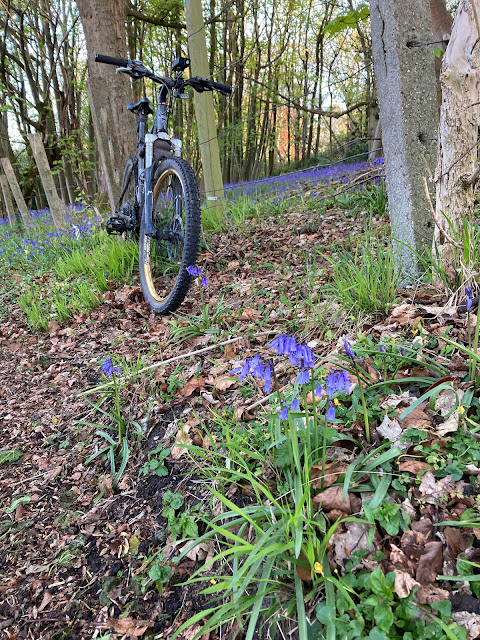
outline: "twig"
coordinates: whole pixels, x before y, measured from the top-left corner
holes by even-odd
[[[477,165],[477,166],[470,176],[464,179],[463,182],[464,186],[467,187],[474,185],[479,179],[480,177],[480,165]]]
[[[241,339],[241,337],[235,337],[227,340],[198,350],[194,350],[187,353],[178,355],[163,361],[152,364],[139,370],[135,375],[138,375],[147,371],[163,366],[165,366],[173,362],[191,357],[195,357],[204,353],[235,342]],[[98,391],[107,387],[111,386],[111,381],[80,393],[80,395],[84,395],[98,392]],[[275,330],[269,330],[255,334],[254,335],[255,338],[261,336],[278,332]],[[124,380],[127,376],[117,376],[117,380],[120,381]]]

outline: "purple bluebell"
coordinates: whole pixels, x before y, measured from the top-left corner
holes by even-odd
[[[473,293],[473,289],[472,285],[470,285],[466,287],[467,302],[466,300],[466,310],[469,311],[472,306],[473,302],[473,297],[472,299]]]
[[[385,353],[386,351],[386,349],[384,345],[380,345],[379,350],[381,353]]]
[[[201,280],[201,284],[203,287],[207,287],[208,285],[208,279],[205,275]]]
[[[241,370],[239,377],[238,375],[239,380],[243,380],[250,372],[251,367],[250,360],[251,359],[247,359]]]
[[[108,378],[110,378],[115,374],[120,375],[121,371],[116,367],[113,364],[110,357],[107,357],[101,366],[104,373]]]
[[[269,346],[269,348],[276,350],[279,355],[284,354],[285,352],[285,345],[287,337],[285,334],[281,334],[275,338],[271,343]]]
[[[286,420],[288,416],[288,413],[289,411],[287,407],[284,407],[280,413],[279,416],[281,420]]]
[[[264,373],[264,367],[259,356],[257,356],[259,355],[255,356],[251,362],[252,372],[253,376],[262,378]]]
[[[315,389],[314,394],[317,397],[321,397],[322,395],[322,386],[319,384],[318,384]]]
[[[297,411],[299,408],[299,403],[298,398],[294,397],[291,403],[290,409],[293,411]]]
[[[344,391],[349,395],[351,388],[347,373],[343,370],[334,370],[328,375],[326,382],[326,392],[328,396],[332,397],[336,392],[340,392]]]
[[[335,420],[335,408],[332,403],[330,406],[327,412],[326,416],[327,420],[331,421]]]
[[[296,382],[299,384],[305,384],[309,382],[310,377],[310,373],[308,370],[304,369],[298,374]]]
[[[351,345],[346,337],[344,337],[343,340],[345,350],[347,354],[352,360],[356,359],[355,353],[354,353]]]

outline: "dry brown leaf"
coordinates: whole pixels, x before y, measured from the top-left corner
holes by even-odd
[[[346,472],[347,466],[341,462],[335,461],[336,462],[326,463],[325,468],[325,473],[323,487],[327,488],[339,479],[339,477]],[[312,465],[311,471],[312,489],[320,489],[322,484],[322,465]]]
[[[470,540],[471,536],[469,528],[461,530],[455,527],[445,527],[443,533],[449,549],[452,558],[456,559],[458,555],[470,547]]]
[[[373,553],[376,549],[374,542],[368,545],[368,536],[370,529],[370,525],[366,523],[354,522],[344,522],[344,531],[337,527],[330,541],[330,547],[332,544],[334,549],[333,556],[335,562],[339,568],[344,569],[345,562],[349,560],[352,553],[358,550],[364,550]]]
[[[330,487],[317,495],[313,499],[314,506],[318,507],[327,512],[334,509],[350,515],[359,512],[361,509],[361,499],[356,495],[352,493],[347,493],[345,500],[342,499],[343,487]]]
[[[423,403],[417,407],[410,412],[404,419],[400,421],[401,427],[405,430],[409,428],[413,428],[420,429],[423,427],[430,427],[432,423],[431,418],[423,411],[423,407],[425,407],[427,403]]]
[[[178,390],[178,394],[184,397],[184,398],[188,397],[193,394],[193,392],[204,387],[205,382],[204,378],[200,377],[192,376],[187,382],[185,386]]]
[[[432,471],[427,471],[423,476],[418,489],[424,500],[432,504],[437,504],[447,495],[451,492],[452,488],[451,476],[447,476],[436,481]]]
[[[452,613],[452,620],[458,624],[466,629],[467,633],[467,640],[473,640],[480,637],[480,615],[473,613],[465,611],[458,612]]]
[[[53,597],[51,593],[50,592],[46,590],[43,594],[42,601],[37,610],[39,612],[43,611],[50,603],[53,599]]]
[[[303,564],[295,564],[297,574],[299,578],[303,581],[308,582],[312,579],[311,573],[311,569],[308,560],[303,552],[300,552],[298,560]]]
[[[417,567],[416,576],[417,581],[423,584],[426,583],[434,583],[436,579],[437,574],[441,572],[443,563],[443,552],[442,543],[439,541],[433,541],[425,543],[425,553],[420,558]]]
[[[391,441],[393,445],[399,446],[399,447],[404,449],[409,447],[409,442],[401,442],[400,438],[403,432],[402,427],[399,422],[396,418],[390,419],[386,414],[381,424],[377,428],[377,432],[384,438]]]
[[[142,636],[148,628],[152,627],[153,622],[149,620],[138,620],[131,617],[127,617],[119,619],[109,618],[108,625],[112,627],[115,632],[126,635],[130,638],[137,638]]]
[[[450,592],[446,590],[442,589],[436,585],[432,584],[423,584],[415,595],[417,601],[421,604],[426,604],[430,605],[434,602],[445,600],[449,599]]]
[[[410,325],[420,314],[417,308],[411,304],[406,303],[394,308],[391,312],[387,322],[392,320],[400,324],[401,326]]]
[[[233,386],[238,385],[238,379],[230,377],[221,376],[214,380],[214,389],[221,392],[226,390]]]
[[[404,598],[408,597],[414,588],[420,587],[420,584],[408,573],[404,571],[395,571],[395,579],[394,590],[399,597],[400,598]]]
[[[176,435],[175,440],[175,444],[172,448],[170,453],[170,457],[175,460],[179,459],[187,451],[186,446],[192,445],[192,438],[188,435],[190,430],[192,426],[189,422],[180,427]]]
[[[465,391],[459,390],[455,391],[452,389],[444,389],[437,397],[435,403],[435,410],[443,416],[448,416],[443,423],[437,425],[435,429],[436,433],[442,436],[448,433],[457,431],[458,429],[460,418],[458,408],[453,410],[454,407],[460,405]]]
[[[402,472],[406,471],[412,473],[416,475],[421,471],[426,469],[430,469],[430,465],[424,462],[419,460],[410,459],[404,461],[399,464],[399,471]]]

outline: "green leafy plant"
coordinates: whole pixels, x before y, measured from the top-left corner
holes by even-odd
[[[0,451],[0,464],[11,463],[16,462],[23,456],[23,452],[18,449],[11,449],[9,450],[4,450]]]
[[[164,449],[162,443],[156,447],[156,448],[149,452],[147,462],[140,468],[140,475],[145,474],[153,473],[159,476],[168,476],[168,470],[165,464],[165,460],[170,454],[171,449]]]
[[[164,506],[162,514],[168,521],[168,527],[172,540],[176,540],[180,536],[185,539],[190,539],[198,536],[198,528],[195,516],[184,509],[185,503],[183,495],[177,492],[177,493],[167,490],[162,498],[162,502]]]

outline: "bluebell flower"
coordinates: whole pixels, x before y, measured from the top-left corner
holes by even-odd
[[[470,285],[466,287],[466,294],[468,297],[472,297],[473,291],[473,287],[474,286]]]
[[[386,349],[384,345],[380,345],[379,350],[381,353],[385,353],[386,351]]]
[[[352,360],[356,359],[355,353],[354,353],[351,345],[347,339],[348,338],[344,337],[343,340],[345,350],[347,354]]]
[[[264,373],[264,367],[261,361],[259,356],[255,356],[251,363],[252,370],[252,374],[253,376],[262,378]]]
[[[305,384],[309,382],[310,376],[310,372],[304,369],[298,374],[296,382],[299,384]]]
[[[326,416],[327,420],[332,421],[336,420],[335,419],[335,408],[332,403],[330,406],[327,412]]]
[[[335,370],[328,375],[326,382],[326,392],[328,396],[332,397],[336,392],[340,392],[344,391],[349,395],[351,388],[347,373],[343,370]]]
[[[208,285],[208,278],[204,276],[201,280],[201,284],[203,287],[207,287]]]
[[[294,397],[291,403],[290,409],[293,411],[297,411],[299,408],[299,403],[298,398]]]
[[[279,416],[281,420],[286,420],[288,416],[288,413],[289,411],[287,407],[284,407],[280,413]]]
[[[269,346],[269,348],[276,350],[279,355],[285,353],[285,348],[287,336],[285,334],[281,334],[275,338],[271,343]]]
[[[102,369],[105,375],[109,378],[110,378],[115,374],[121,375],[121,371],[116,367],[113,364],[110,357],[107,357],[105,361],[102,364]]]
[[[315,389],[314,394],[317,397],[321,397],[322,395],[322,387],[319,383],[319,385],[317,385]]]
[[[250,372],[251,367],[250,363],[250,359],[247,359],[241,370],[239,377],[238,375],[239,380],[243,380]]]

